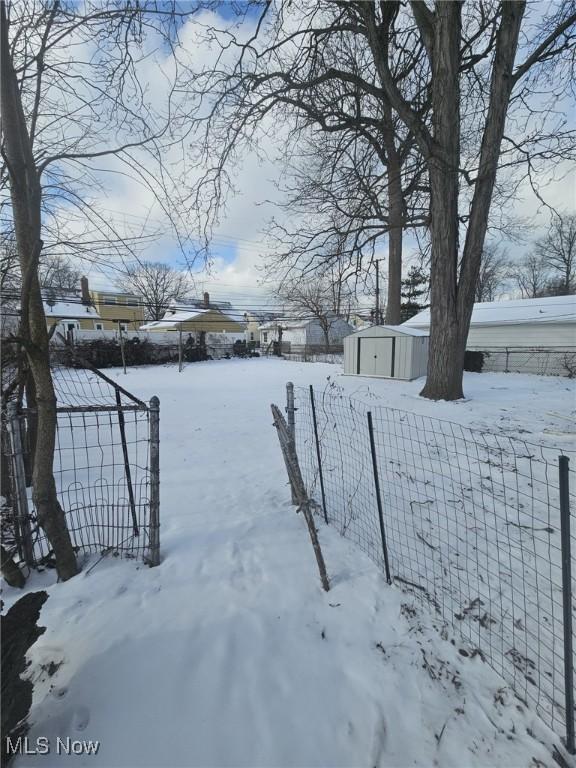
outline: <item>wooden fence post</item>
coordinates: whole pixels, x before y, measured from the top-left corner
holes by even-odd
[[[278,407],[272,403],[271,408],[277,433],[292,487],[296,495],[299,507],[303,511],[316,559],[322,584],[324,590],[329,591],[330,587],[322,552],[311,509],[311,502],[308,498],[298,462],[297,456],[293,446],[289,428]]]
[[[121,355],[123,367],[123,373],[126,374],[126,361],[125,352],[124,339],[121,322],[119,320],[118,322],[119,336]]]

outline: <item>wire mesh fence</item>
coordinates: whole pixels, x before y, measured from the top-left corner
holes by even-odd
[[[54,458],[54,476],[59,503],[64,511],[73,546],[80,553],[112,554],[125,557],[142,558],[155,565],[159,561],[158,434],[159,403],[156,397],[148,405],[135,397],[99,371],[77,368],[57,367],[52,372],[57,401],[56,444]],[[36,447],[36,427],[37,415],[35,404],[26,399],[24,388],[22,399],[14,398],[6,406],[4,414],[7,435],[3,447],[10,475],[7,522],[3,530],[3,543],[9,552],[30,566],[51,564],[53,556],[49,542],[39,523],[32,492],[32,465]]]
[[[566,729],[568,742],[574,747],[572,630],[574,577],[569,577],[570,542],[575,552],[574,532],[561,534],[561,509],[559,483],[559,451],[502,435],[473,430],[454,423],[361,401],[349,396],[332,383],[323,392],[295,388],[297,453],[308,495],[320,503],[329,523],[366,552],[400,586],[434,607],[443,621],[467,640],[473,654],[477,654],[503,677],[521,700],[532,705],[543,720],[560,734]],[[564,523],[569,522],[569,507],[576,504],[575,454],[561,453],[573,461],[571,471],[565,459]]]

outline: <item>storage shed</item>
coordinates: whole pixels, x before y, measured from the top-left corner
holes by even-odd
[[[374,325],[351,334],[344,339],[344,373],[350,375],[358,375],[393,378],[405,380],[411,380],[426,374],[428,355],[428,331],[401,326]]]

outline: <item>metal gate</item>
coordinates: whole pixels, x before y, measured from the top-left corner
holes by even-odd
[[[57,423],[54,474],[59,502],[64,511],[73,546],[78,553],[93,553],[142,558],[151,565],[159,564],[159,400],[155,396],[147,403],[140,400],[96,369],[61,368],[52,371],[57,398]],[[32,466],[36,445],[36,410],[25,402],[15,400],[8,403],[4,414],[6,433],[3,446],[10,475],[8,507],[3,529],[3,543],[8,552],[31,567],[50,564],[53,558],[49,542],[39,524],[32,494]]]

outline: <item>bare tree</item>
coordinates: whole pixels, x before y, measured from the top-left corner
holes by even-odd
[[[553,215],[552,223],[546,236],[537,242],[534,249],[534,255],[550,270],[549,291],[558,294],[570,294],[576,292],[576,215],[572,213]]]
[[[309,272],[310,261],[325,252],[328,260],[333,249],[329,241],[346,239],[350,262],[363,260],[363,248],[370,248],[378,236],[386,235],[388,247],[388,284],[387,321],[399,323],[403,232],[409,226],[424,226],[429,222],[426,209],[415,204],[426,185],[413,133],[396,118],[388,102],[381,99],[376,70],[365,41],[354,35],[346,17],[347,11],[337,3],[310,5],[303,4],[286,14],[284,6],[263,5],[255,22],[256,32],[248,41],[234,30],[209,27],[210,40],[223,49],[215,69],[192,73],[187,85],[201,103],[211,104],[208,116],[204,113],[196,122],[205,128],[199,161],[209,166],[194,194],[194,205],[206,208],[208,221],[217,215],[228,180],[227,166],[245,144],[256,145],[259,124],[272,116],[291,130],[285,156],[302,160],[287,205],[295,209],[312,211],[316,199],[321,203],[316,215],[311,215],[304,230],[275,229],[278,247],[276,264],[282,259],[290,271]],[[405,50],[395,63],[395,72],[401,83],[408,77],[417,80],[422,51],[418,45],[410,52]],[[293,33],[294,12],[306,20],[297,33]],[[361,168],[365,162],[375,171],[370,178],[362,175]],[[230,65],[230,51],[238,51],[237,60]],[[310,158],[315,158],[315,172],[310,173]],[[426,99],[421,104],[422,115],[426,110]]]
[[[498,246],[492,243],[486,243],[483,249],[481,263],[475,290],[475,302],[494,301],[498,294],[499,289],[503,286],[509,274],[510,261],[507,253]]]
[[[283,275],[292,280],[298,274],[305,278],[317,271],[321,273],[334,266],[344,274],[348,285],[354,284],[365,292],[370,289],[374,273],[370,268],[376,252],[388,244],[388,258],[386,322],[396,324],[400,321],[399,310],[403,231],[405,227],[425,227],[428,217],[420,187],[408,187],[406,178],[402,177],[402,198],[398,217],[394,215],[395,208],[389,204],[389,171],[372,145],[361,136],[340,132],[334,135],[330,133],[315,133],[312,138],[298,140],[297,161],[291,162],[286,173],[289,180],[283,188],[287,199],[281,207],[289,214],[282,223],[274,221],[270,229],[270,249],[266,261],[266,271],[274,276]],[[295,217],[297,226],[289,224]]]
[[[550,276],[549,268],[542,258],[532,251],[526,255],[520,260],[510,266],[509,275],[510,279],[517,285],[521,292],[523,298],[536,298],[545,295],[547,286]]]
[[[81,271],[74,267],[70,260],[63,256],[54,255],[56,256],[47,255],[39,264],[39,278],[42,289],[49,289],[55,296],[63,296],[77,293],[80,287]]]
[[[18,340],[26,352],[36,398],[37,436],[32,479],[33,497],[39,520],[54,550],[59,578],[65,580],[76,574],[77,565],[64,514],[57,497],[53,469],[56,427],[56,397],[51,375],[48,336],[38,269],[44,254],[44,237],[51,231],[47,223],[50,212],[57,223],[62,204],[80,211],[89,229],[123,240],[112,224],[90,204],[88,194],[92,186],[102,184],[98,175],[105,163],[114,161],[141,181],[160,201],[168,176],[153,171],[162,165],[163,156],[179,127],[178,116],[169,109],[161,114],[151,104],[142,85],[140,63],[147,53],[142,46],[148,32],[154,35],[154,47],[160,38],[169,49],[177,44],[179,24],[186,15],[168,4],[143,1],[134,5],[118,3],[103,6],[90,0],[80,5],[38,0],[24,0],[8,5],[2,0],[0,11],[0,103],[2,114],[2,187],[10,190],[10,203],[4,209],[13,223],[21,274],[21,316]],[[174,87],[167,79],[164,92],[169,103]],[[86,58],[84,45],[90,48],[92,54]],[[110,131],[102,131],[103,122]],[[67,239],[59,234],[59,242]]]
[[[571,85],[576,15],[569,1],[554,7],[548,16],[530,8],[526,16],[526,3],[503,0],[493,3],[427,2],[300,2],[265,5],[257,17],[252,17],[248,42],[230,30],[210,30],[211,39],[217,42],[221,32],[227,54],[212,71],[205,71],[190,79],[203,104],[211,105],[199,120],[206,128],[205,157],[216,151],[218,160],[208,171],[194,201],[200,204],[207,184],[213,188],[208,205],[214,212],[227,181],[226,167],[241,149],[242,141],[253,144],[256,126],[267,119],[277,105],[288,117],[295,104],[308,117],[312,102],[314,120],[336,132],[341,126],[338,104],[350,105],[352,113],[359,95],[374,102],[374,109],[366,114],[365,126],[389,116],[396,137],[404,137],[415,144],[425,167],[426,188],[430,190],[431,336],[427,382],[421,394],[432,399],[461,398],[465,347],[490,211],[497,185],[497,173],[512,174],[514,169],[533,181],[538,164],[556,162],[574,155],[575,135],[567,119],[557,119],[557,106]],[[234,50],[239,51],[233,66],[219,65]],[[353,51],[351,67],[341,65],[342,52]],[[543,83],[552,95],[543,103]],[[301,93],[310,97],[303,110]],[[292,24],[284,24],[287,6]],[[339,92],[339,100],[321,98]],[[516,176],[510,196],[520,183]]]
[[[497,173],[500,166],[506,121],[514,94],[523,101],[525,111],[540,70],[549,78],[554,62],[562,62],[556,70],[557,86],[570,87],[570,65],[576,37],[574,33],[576,14],[568,2],[554,9],[554,16],[543,19],[533,47],[522,45],[522,63],[515,65],[526,2],[501,2],[491,5],[436,2],[432,8],[424,2],[412,0],[409,14],[400,12],[400,3],[392,2],[378,4],[358,2],[347,4],[349,19],[368,40],[385,97],[407,127],[413,132],[428,169],[430,187],[431,303],[430,351],[426,384],[421,394],[432,399],[457,399],[463,396],[462,381],[465,349]],[[397,81],[389,58],[392,41],[409,37],[415,24],[429,64],[430,121],[423,120],[417,109],[418,100]],[[517,162],[531,158],[528,147],[520,147]],[[462,199],[460,185],[463,180],[468,186],[468,202]],[[518,141],[511,140],[511,145],[518,149]],[[461,253],[459,246],[461,235],[464,241]],[[564,72],[559,68],[566,61]]]
[[[20,278],[18,254],[14,237],[4,233],[0,240],[0,334],[3,339],[9,331],[13,331],[17,326],[18,309],[20,285]]]
[[[308,281],[297,280],[290,284],[286,284],[276,293],[287,308],[289,313],[296,318],[317,319],[320,325],[324,338],[326,352],[330,352],[330,331],[333,324],[338,317],[336,310],[342,300],[335,285],[329,279],[315,278]]]
[[[173,300],[183,300],[190,291],[191,285],[188,275],[173,269],[168,265],[161,262],[141,262],[141,263],[127,267],[117,280],[118,287],[136,294],[142,298],[147,320],[160,320],[164,315],[169,303]]]

